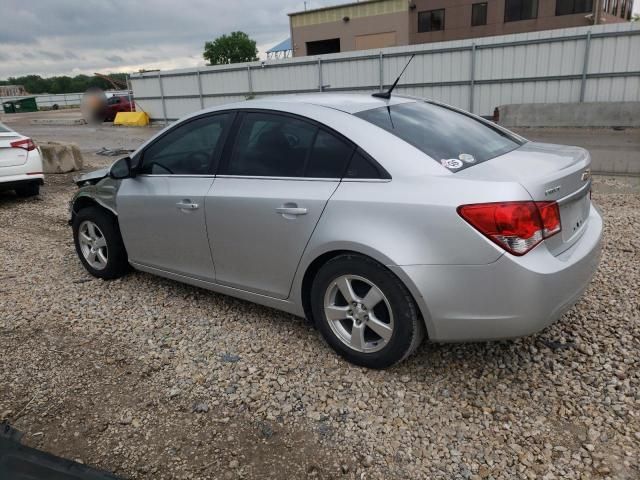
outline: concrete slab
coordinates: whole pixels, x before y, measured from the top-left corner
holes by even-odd
[[[44,119],[35,119],[31,120],[31,124],[36,125],[65,125],[69,126],[76,125],[83,125],[87,123],[84,119],[66,118],[48,118]]]
[[[44,173],[67,173],[83,169],[83,157],[77,145],[71,143],[51,142],[38,144],[42,153]]]
[[[499,123],[509,128],[514,127],[612,127],[616,126],[640,128],[640,102],[585,102],[583,103],[538,103],[503,105],[499,107]]]

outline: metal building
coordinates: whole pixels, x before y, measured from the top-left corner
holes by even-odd
[[[370,0],[357,3],[352,3],[298,12],[289,14],[293,56],[313,55],[417,44],[574,27],[624,22],[630,20],[634,0],[412,0]]]

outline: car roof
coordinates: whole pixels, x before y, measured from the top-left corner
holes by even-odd
[[[277,109],[281,107],[283,111],[289,111],[292,107],[306,105],[333,109],[350,114],[354,114],[363,111],[383,107],[419,101],[414,98],[398,96],[393,96],[389,99],[376,98],[368,94],[338,93],[319,93],[269,96],[214,106],[194,113],[186,117],[187,118],[210,112],[228,110],[240,109],[263,108]]]
[[[330,108],[352,114],[376,108],[406,103],[412,103],[416,101],[415,99],[399,96],[393,96],[389,99],[376,98],[369,94],[337,93],[322,93],[318,93],[286,95],[282,95],[269,97],[268,100],[273,102],[294,103],[308,104]]]

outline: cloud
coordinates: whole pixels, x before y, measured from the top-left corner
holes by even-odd
[[[65,56],[61,54],[54,52],[46,51],[42,50],[38,50],[37,52],[41,57],[55,61],[60,61],[65,59]]]
[[[245,31],[256,41],[262,52],[289,36],[288,13],[303,10],[303,0],[166,0],[1,0],[1,12],[10,12],[10,21],[2,22],[0,30],[0,79],[27,74],[53,75],[132,70],[143,68],[178,68],[204,65],[202,54],[204,42],[235,30]],[[307,2],[309,9],[339,3],[343,0],[314,0]],[[634,2],[634,11],[640,14],[640,0]]]
[[[173,0],[84,0],[80,2],[73,0],[2,0],[2,11],[11,12],[11,22],[3,22],[0,32],[0,54],[11,57],[0,62],[0,79],[25,74],[55,75],[98,71],[149,68],[178,68],[204,65],[202,54],[204,43],[230,31],[241,30],[250,35],[263,51],[289,36],[288,12],[299,11],[303,6],[302,0],[233,0],[182,0],[177,3]],[[309,5],[314,8],[333,3],[337,0],[315,0]]]
[[[113,55],[105,57],[109,62],[116,63],[123,63],[124,61],[124,60],[121,56],[117,55]]]

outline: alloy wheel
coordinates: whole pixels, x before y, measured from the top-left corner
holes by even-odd
[[[78,232],[78,238],[81,250],[84,257],[88,264],[93,268],[97,270],[102,270],[106,268],[108,261],[108,251],[106,239],[98,226],[92,221],[86,220],[80,224]]]
[[[338,339],[350,348],[356,351],[366,353],[372,353],[380,350],[386,346],[392,337],[394,326],[394,320],[393,313],[388,300],[380,288],[366,278],[354,275],[342,275],[329,284],[324,297],[324,312],[329,326]]]

